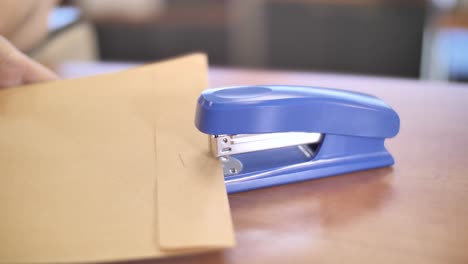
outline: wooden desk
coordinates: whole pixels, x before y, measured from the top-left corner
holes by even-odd
[[[388,102],[399,113],[401,120],[401,130],[398,136],[386,144],[396,160],[395,166],[292,184],[231,195],[229,197],[238,245],[234,249],[194,256],[160,260],[131,261],[130,264],[173,263],[357,263],[468,263],[468,85],[435,83],[411,80],[309,73],[211,69],[211,87],[233,85],[256,84],[294,84],[340,88],[374,94]],[[90,65],[68,64],[61,68],[62,75],[68,77],[85,75],[125,68],[129,65],[100,64]],[[305,116],[303,122],[314,122]]]

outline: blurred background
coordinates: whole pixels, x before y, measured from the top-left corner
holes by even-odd
[[[195,51],[202,51],[208,53],[211,65],[226,67],[261,68],[343,73],[468,82],[468,0],[293,0],[99,0],[68,0],[61,3],[50,16],[49,27],[52,32],[47,39],[29,52],[31,56],[43,62],[54,64],[70,61],[91,61],[148,62]]]

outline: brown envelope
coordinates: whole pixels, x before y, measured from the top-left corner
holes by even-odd
[[[207,73],[206,56],[196,54],[113,74],[0,90],[0,262],[69,262],[102,261],[154,257],[232,246],[234,242],[230,213],[220,164],[207,155],[207,138],[193,126],[194,111],[197,97],[207,85]]]

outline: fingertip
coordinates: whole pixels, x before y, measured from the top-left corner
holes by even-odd
[[[57,75],[52,71],[39,63],[30,58],[15,48],[7,39],[0,35],[0,86],[2,88],[34,83],[51,81],[59,79]]]

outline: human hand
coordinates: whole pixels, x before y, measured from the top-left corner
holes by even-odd
[[[10,87],[25,84],[55,80],[58,79],[57,75],[42,65],[27,56],[17,49],[6,39],[0,35],[0,88]]]

